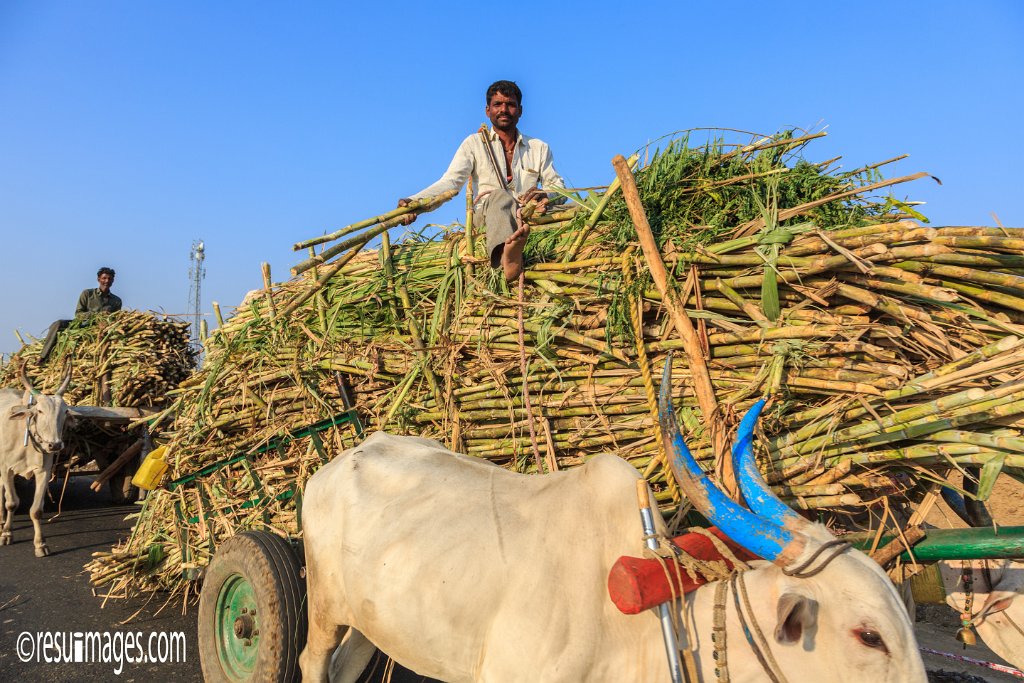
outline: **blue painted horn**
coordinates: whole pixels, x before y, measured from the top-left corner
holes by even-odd
[[[811,526],[811,522],[802,517],[782,502],[771,490],[762,477],[757,467],[753,449],[753,430],[765,404],[763,399],[753,405],[744,416],[738,428],[737,435],[732,452],[736,476],[743,496],[754,513],[786,528],[796,531],[802,531]]]
[[[786,529],[756,515],[734,502],[718,489],[701,469],[688,449],[679,430],[671,400],[671,353],[666,360],[659,397],[659,419],[665,447],[674,476],[683,492],[698,511],[733,540],[751,552],[782,566],[788,566],[800,556],[809,539],[802,534]]]

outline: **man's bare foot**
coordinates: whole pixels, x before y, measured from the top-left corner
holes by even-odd
[[[502,266],[506,280],[510,282],[515,281],[519,276],[523,269],[523,251],[525,244],[530,232],[529,226],[523,225],[505,241],[501,259]]]

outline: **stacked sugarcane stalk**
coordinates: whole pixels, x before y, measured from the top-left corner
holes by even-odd
[[[196,366],[195,355],[190,343],[188,323],[142,311],[127,310],[109,314],[100,314],[74,321],[61,333],[47,361],[41,365],[38,360],[43,344],[42,339],[25,343],[0,370],[0,386],[22,388],[21,367],[34,388],[45,393],[52,393],[60,384],[67,369],[71,368],[72,382],[63,397],[70,406],[159,408],[164,406],[167,393],[192,374]],[[78,420],[70,423],[64,434],[65,448],[55,462],[54,476],[66,478],[72,469],[87,468],[92,461],[101,469],[113,460],[131,443],[141,436],[141,429],[126,429],[122,426],[87,420]],[[123,476],[130,477],[134,469],[130,467]]]
[[[796,508],[855,511],[893,500],[915,500],[951,469],[977,465],[1018,476],[1024,466],[1024,229],[926,226],[913,204],[875,193],[923,174],[883,180],[876,165],[842,173],[800,158],[811,139],[786,133],[735,146],[720,140],[694,147],[685,136],[672,141],[635,171],[640,197],[668,275],[667,286],[694,325],[699,349],[689,348],[676,333],[617,182],[552,213],[522,212],[533,224],[522,296],[486,265],[482,235],[468,222],[391,244],[386,230],[407,212],[434,209],[446,196],[386,214],[295,245],[310,252],[288,283],[266,286],[207,339],[205,367],[170,394],[175,403],[160,417],[170,437],[174,479],[236,453],[252,453],[249,466],[238,465],[149,497],[130,540],[90,564],[94,582],[118,596],[140,588],[189,589],[182,572],[206,565],[220,540],[252,525],[298,535],[295,499],[282,493],[300,487],[323,460],[307,441],[260,453],[261,446],[297,428],[343,411],[347,392],[367,428],[437,438],[451,448],[524,472],[572,467],[599,452],[616,452],[645,475],[666,512],[683,503],[667,468],[656,420],[657,377],[671,356],[675,404],[693,453],[710,471],[724,454],[713,449],[707,425],[716,420],[727,431],[758,398],[769,398],[758,447],[769,483]],[[687,355],[703,356],[719,414],[703,415]],[[331,456],[352,441],[352,435],[338,428],[325,437]],[[366,247],[379,234],[380,248]]]
[[[66,367],[72,368],[72,384],[63,396],[69,405],[87,405],[123,407],[151,407],[164,405],[166,393],[190,376],[195,367],[195,355],[190,346],[188,323],[141,311],[125,311],[74,320],[67,329],[61,332],[56,345],[44,365],[37,362],[44,343],[39,339],[23,345],[0,371],[0,386],[21,387],[18,371],[23,364],[34,387],[42,392],[52,392],[60,385]]]

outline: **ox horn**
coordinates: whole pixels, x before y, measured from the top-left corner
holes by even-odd
[[[30,392],[34,392],[35,390],[30,379],[28,378],[26,369],[27,363],[22,361],[19,371],[19,377],[26,390]]]
[[[757,516],[730,499],[715,486],[701,469],[686,446],[679,429],[671,402],[671,353],[666,360],[659,396],[659,419],[666,452],[670,457],[670,465],[682,491],[698,511],[736,542],[748,550],[781,566],[789,566],[800,556],[809,540],[804,535]]]
[[[762,517],[791,530],[802,532],[810,528],[812,524],[783,503],[771,490],[762,477],[757,467],[753,449],[753,432],[766,401],[762,399],[753,405],[743,417],[737,431],[737,436],[732,452],[737,480],[744,498],[754,513]]]
[[[55,394],[56,397],[61,397],[70,385],[72,376],[72,368],[69,364],[62,382],[56,391]]]

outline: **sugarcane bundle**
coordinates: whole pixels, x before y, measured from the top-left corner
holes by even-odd
[[[44,392],[52,392],[59,385],[66,367],[72,367],[72,384],[64,396],[69,405],[106,405],[120,407],[149,407],[162,405],[167,392],[189,376],[195,367],[195,355],[190,346],[188,323],[142,311],[127,310],[109,314],[99,314],[74,321],[61,333],[46,363],[40,364],[38,360],[43,344],[42,340],[35,340],[22,346],[0,370],[0,386],[20,387],[19,371],[23,363],[33,387]]]
[[[870,193],[925,174],[882,180],[877,165],[840,173],[797,156],[811,138],[786,133],[738,146],[719,141],[693,148],[685,136],[671,141],[636,172],[636,183],[675,297],[695,327],[715,398],[719,412],[703,414],[687,357],[675,353],[673,394],[693,453],[709,470],[723,459],[709,438],[709,423],[730,424],[758,398],[770,399],[759,440],[763,469],[778,493],[799,508],[854,511],[888,498],[914,500],[951,468],[990,463],[1016,475],[1024,465],[1020,421],[1024,416],[1024,229],[927,228],[912,204]],[[437,438],[452,448],[523,472],[571,467],[600,451],[617,453],[643,472],[666,511],[683,503],[666,466],[656,419],[656,380],[672,350],[683,348],[638,242],[635,225],[616,183],[551,214],[522,213],[534,226],[526,252],[525,294],[521,298],[488,266],[470,222],[390,244],[386,229],[411,209],[400,209],[296,245],[311,252],[288,283],[263,288],[207,339],[205,367],[171,394],[175,402],[162,417],[171,440],[175,478],[239,452],[254,453],[270,440],[343,410],[342,381],[349,383],[358,412],[370,428]],[[299,534],[294,500],[279,493],[302,484],[321,462],[309,444],[296,441],[280,451],[254,455],[249,470],[238,467],[150,497],[130,540],[90,564],[93,577],[119,595],[137,588],[184,588],[181,569],[205,565],[219,540],[251,525]],[[256,485],[269,489],[259,505],[245,507]],[[332,455],[350,442],[336,431]],[[373,234],[384,239],[378,250],[365,249]],[[428,211],[446,196],[413,208]]]

